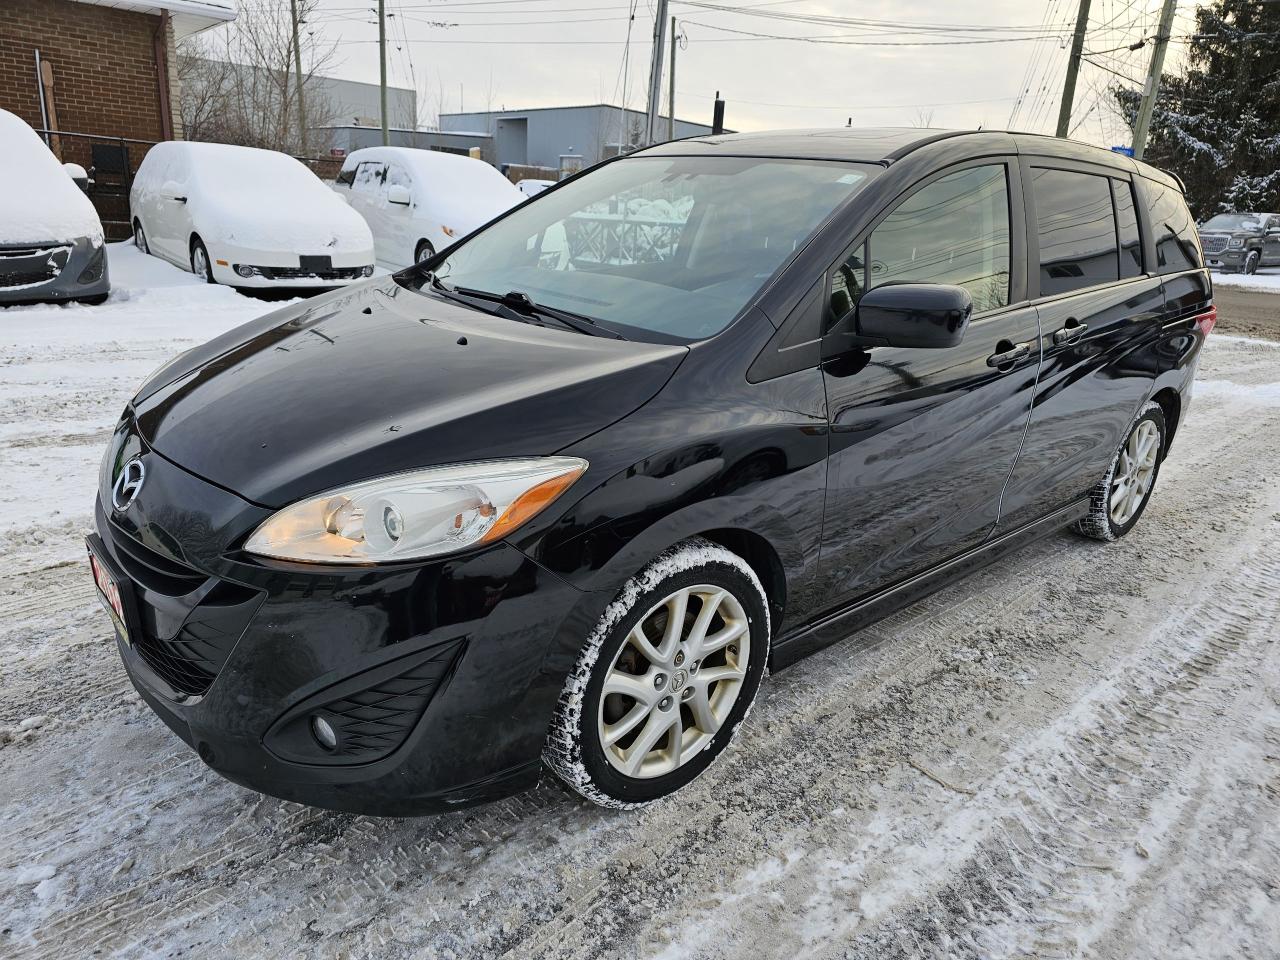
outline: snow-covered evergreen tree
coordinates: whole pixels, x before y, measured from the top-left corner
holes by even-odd
[[[1182,76],[1164,76],[1151,125],[1145,160],[1179,175],[1185,183],[1192,211],[1200,219],[1222,211],[1253,211],[1280,212],[1280,3],[1263,0],[1215,0],[1196,9],[1197,27]],[[1117,100],[1132,124],[1137,112],[1138,92],[1127,88],[1116,89]]]

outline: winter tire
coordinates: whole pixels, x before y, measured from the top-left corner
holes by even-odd
[[[143,254],[149,254],[149,248],[146,239],[145,233],[141,224],[136,218],[133,224],[133,241],[136,248]]]
[[[1090,493],[1090,513],[1073,527],[1078,533],[1097,540],[1114,541],[1128,533],[1140,518],[1152,494],[1164,453],[1167,428],[1162,408],[1156,402],[1148,401],[1138,415],[1103,479]]]
[[[419,242],[415,252],[415,263],[421,263],[435,256],[436,252],[434,246],[428,241],[423,240]]]
[[[748,564],[737,555],[709,541],[697,537],[669,549],[629,580],[602,616],[567,679],[554,714],[543,757],[549,767],[578,793],[601,806],[632,809],[673,793],[694,780],[724,751],[752,705],[767,667],[770,633],[768,602],[760,582]]]
[[[1252,250],[1247,254],[1242,266],[1242,273],[1249,275],[1255,274],[1258,268],[1260,260],[1260,252],[1256,250]]]
[[[191,265],[193,274],[203,277],[207,283],[212,284],[216,283],[212,270],[212,262],[209,257],[207,250],[199,237],[195,237],[192,241],[191,248]]]

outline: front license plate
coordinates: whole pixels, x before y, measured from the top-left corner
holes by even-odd
[[[331,256],[317,256],[299,255],[300,269],[309,273],[319,273],[332,269]]]
[[[116,628],[125,642],[129,642],[129,637],[121,590],[115,579],[102,561],[97,557],[92,548],[89,548],[89,561],[99,598],[110,615]]]

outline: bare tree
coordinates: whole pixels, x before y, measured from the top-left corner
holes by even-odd
[[[224,142],[273,149],[305,156],[315,147],[308,132],[299,131],[297,85],[294,74],[294,37],[289,5],[267,0],[240,0],[238,17],[214,38],[198,35],[182,42],[177,53],[181,86],[180,111],[188,139]],[[335,59],[336,43],[322,43],[304,26],[298,37],[303,64],[303,87],[309,126],[314,129],[332,121],[335,109],[320,89],[324,69]],[[319,0],[298,0],[299,20],[306,22],[319,7]]]
[[[912,122],[912,127],[923,128],[928,128],[932,127],[934,115],[934,108],[921,108],[916,111],[916,115]]]

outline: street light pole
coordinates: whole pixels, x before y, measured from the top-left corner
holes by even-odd
[[[1091,0],[1080,0],[1080,4],[1068,62],[1056,131],[1056,137],[1066,138],[1068,134],[1084,40],[1087,28]]]
[[[1135,159],[1142,159],[1144,153],[1155,103],[1158,93],[1166,50],[1170,37],[1176,6],[1176,0],[1165,0],[1163,8],[1137,118],[1134,130],[1133,148]]]
[[[668,141],[675,140],[675,87],[677,40],[676,19],[673,15],[670,22],[671,28],[668,103]]]
[[[386,52],[385,7],[385,0],[378,0],[378,21],[380,76],[380,101],[382,145],[386,146],[390,144],[387,111],[387,75]]]
[[[647,112],[644,142],[647,146],[657,140],[657,119],[659,111],[662,73],[662,61],[663,57],[668,4],[667,0],[658,0],[656,12],[647,108]]]
[[[307,153],[308,134],[305,107],[299,33],[299,22],[297,0],[290,0],[292,22],[295,76],[298,102],[300,148],[303,154]]]

